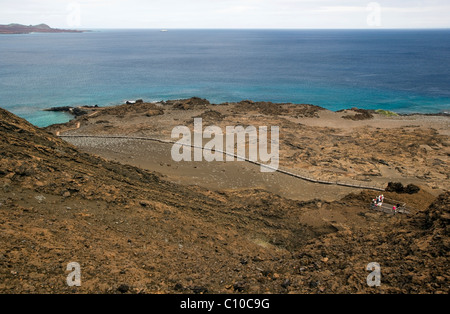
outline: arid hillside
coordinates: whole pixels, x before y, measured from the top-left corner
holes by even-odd
[[[417,210],[409,217],[398,215],[394,216],[372,211],[366,206],[373,196],[373,191],[356,191],[337,201],[294,201],[261,189],[212,191],[203,187],[180,185],[168,181],[158,173],[108,160],[79,151],[76,147],[0,108],[0,293],[449,293],[450,278],[448,270],[449,246],[450,193],[443,193],[438,198],[424,189],[413,195],[385,192],[387,197],[408,201],[409,205]],[[365,266],[373,261],[381,264],[381,287],[369,287],[365,281],[369,273]],[[66,284],[67,266],[72,261],[81,265],[81,287],[70,287]]]

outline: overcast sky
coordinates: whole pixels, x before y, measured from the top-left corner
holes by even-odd
[[[450,28],[450,0],[382,0],[378,1],[362,0],[210,0],[78,0],[0,0],[0,24],[18,23],[23,24],[34,24],[45,23],[58,28],[232,28]]]

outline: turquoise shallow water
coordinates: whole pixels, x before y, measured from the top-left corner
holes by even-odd
[[[77,34],[0,35],[0,105],[39,126],[68,121],[72,116],[62,113],[45,112],[41,109],[55,106],[100,105],[121,104],[124,100],[141,98],[150,101],[185,98],[196,96],[208,99],[214,103],[247,99],[258,101],[309,103],[335,110],[353,107],[391,110],[403,113],[419,112],[428,113],[450,111],[450,30],[357,31],[344,30],[171,30],[162,33],[158,30],[99,30],[92,32]]]

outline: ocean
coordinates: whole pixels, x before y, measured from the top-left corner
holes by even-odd
[[[95,30],[84,33],[0,35],[0,106],[41,127],[71,120],[71,116],[64,113],[46,112],[41,109],[57,106],[97,105],[102,106],[120,104],[127,100],[141,99],[152,101],[197,97],[205,98],[214,103],[231,102],[245,100],[315,104],[334,111],[348,108],[383,109],[403,113],[434,113],[450,111],[450,30],[184,30],[170,29],[167,33],[159,30]]]

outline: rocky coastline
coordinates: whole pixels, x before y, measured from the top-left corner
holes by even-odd
[[[14,23],[6,25],[0,25],[0,34],[19,34],[42,33],[78,33],[87,32],[84,30],[64,29],[60,29],[52,28],[46,24],[32,25],[24,25]]]

